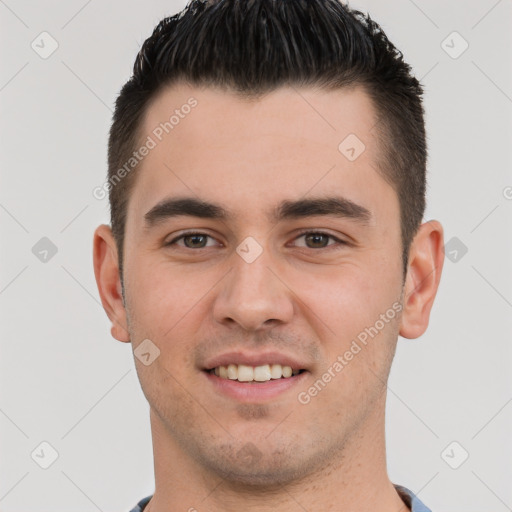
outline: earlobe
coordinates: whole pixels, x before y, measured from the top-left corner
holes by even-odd
[[[110,226],[106,225],[101,225],[95,230],[93,244],[93,253],[94,271],[97,285],[103,307],[108,317],[112,323],[111,330],[112,336],[119,341],[126,342],[130,342],[130,338],[127,326],[127,320],[125,306],[123,300],[119,271],[117,252],[115,241]]]
[[[420,337],[427,329],[431,310],[438,288],[444,262],[444,243],[443,228],[438,221],[433,220],[425,222],[421,225],[410,247],[408,269],[404,287],[403,308],[400,331],[399,333],[402,337],[411,339]]]

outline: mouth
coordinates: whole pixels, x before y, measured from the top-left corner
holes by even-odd
[[[230,380],[247,383],[255,383],[268,382],[273,380],[288,379],[307,371],[304,369],[295,369],[290,366],[278,364],[267,364],[256,366],[232,363],[227,365],[222,365],[206,370],[210,375],[214,375],[222,379]]]
[[[202,370],[203,375],[207,378],[207,382],[214,393],[240,402],[251,403],[265,403],[282,395],[284,397],[295,388],[296,395],[304,387],[303,383],[310,373],[308,370],[279,364],[266,364],[255,366],[232,363]]]

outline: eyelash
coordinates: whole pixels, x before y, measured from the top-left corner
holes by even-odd
[[[309,234],[316,235],[323,235],[335,241],[337,244],[326,245],[328,246],[315,249],[314,248],[302,247],[305,249],[310,249],[314,251],[323,250],[330,250],[329,247],[332,249],[334,245],[339,245],[333,249],[340,249],[340,246],[348,245],[348,242],[342,240],[328,233],[321,231],[310,230],[306,230],[299,233],[296,237],[296,239]],[[165,244],[166,248],[168,246],[176,245],[176,242],[186,237],[197,235],[213,238],[212,236],[202,232],[192,231],[182,234]],[[192,250],[198,251],[203,249],[207,249],[209,247],[203,247],[194,249],[186,247],[182,248]]]

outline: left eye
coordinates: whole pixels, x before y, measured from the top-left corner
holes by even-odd
[[[329,245],[343,244],[346,243],[330,234],[321,232],[317,232],[313,231],[314,232],[307,232],[303,233],[296,238],[298,239],[304,237],[306,241],[313,243],[313,247],[308,248],[323,248]],[[323,239],[323,241],[328,241],[329,238],[335,241],[335,244],[326,244],[320,241]]]
[[[306,247],[314,249],[321,249],[331,245],[342,245],[347,243],[331,235],[323,232],[309,231],[302,233],[296,237],[296,240],[304,237],[306,244],[312,242],[313,246],[306,245]],[[208,238],[214,239],[211,236],[200,232],[192,232],[188,233],[185,233],[177,237],[165,245],[168,246],[177,245],[184,246],[176,243],[183,239],[185,248],[196,249],[201,249],[208,246],[204,244]],[[328,241],[329,239],[334,240],[335,244],[323,243]],[[192,242],[187,244],[187,240]]]

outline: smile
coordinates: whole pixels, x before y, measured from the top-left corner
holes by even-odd
[[[236,380],[240,382],[263,382],[285,378],[289,378],[298,374],[306,370],[292,370],[291,366],[286,366],[279,364],[268,364],[256,366],[252,366],[240,364],[230,364],[216,367],[210,370],[210,373],[215,375],[223,379]]]
[[[201,372],[206,378],[215,393],[220,394],[240,402],[259,403],[275,398],[296,387],[297,394],[305,387],[301,384],[310,372],[306,370],[293,370],[289,367],[278,365],[262,365],[254,367],[243,365],[233,365],[215,367]]]

